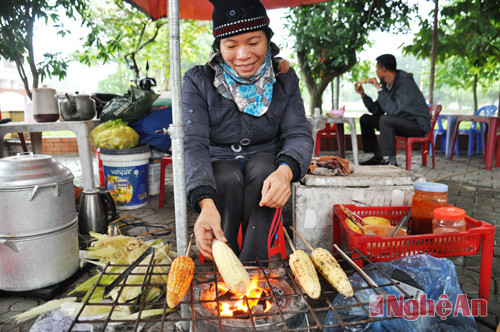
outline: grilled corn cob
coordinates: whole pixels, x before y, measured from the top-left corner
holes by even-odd
[[[315,299],[319,298],[320,294],[321,288],[317,274],[313,264],[307,253],[301,250],[297,250],[289,256],[289,263],[290,267],[296,278],[299,282],[306,294]]]
[[[212,244],[212,254],[221,275],[226,285],[232,293],[239,295],[245,295],[250,285],[250,279],[248,273],[241,262],[228,245],[221,241],[215,239]]]
[[[316,268],[330,284],[332,287],[345,296],[349,297],[353,297],[353,290],[349,280],[345,273],[331,253],[326,250],[322,248],[317,248],[312,251],[311,255],[311,259],[313,263]]]
[[[179,256],[173,261],[168,275],[167,290],[167,303],[170,308],[177,306],[184,297],[188,290],[194,275],[194,263],[192,259],[188,256]]]

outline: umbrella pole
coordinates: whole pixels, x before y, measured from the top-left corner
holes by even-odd
[[[173,119],[172,123],[169,127],[169,132],[172,142],[173,172],[173,184],[177,251],[180,253],[186,252],[188,241],[187,214],[187,209],[185,187],[184,146],[184,128],[182,120],[181,81],[180,58],[180,40],[179,17],[179,4],[178,0],[168,0],[169,26],[170,52],[171,61],[170,76],[170,81],[172,89],[172,115]],[[189,306],[184,303],[181,307],[181,316],[186,319],[189,314]],[[189,331],[189,321],[182,321],[180,324],[183,331]]]

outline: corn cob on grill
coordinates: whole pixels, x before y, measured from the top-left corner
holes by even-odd
[[[194,272],[194,263],[190,256],[178,256],[172,263],[170,271],[168,275],[167,290],[167,304],[169,308],[173,308],[179,304],[186,294],[193,278]]]
[[[320,294],[321,288],[317,274],[313,264],[307,253],[301,250],[297,250],[289,256],[289,263],[290,267],[296,278],[299,282],[305,293],[314,299],[319,298]]]
[[[245,295],[250,285],[250,279],[248,273],[241,262],[230,247],[223,242],[215,239],[212,244],[212,252],[215,262],[226,285],[232,293],[242,296]]]
[[[353,290],[349,280],[345,273],[336,260],[331,254],[330,252],[322,248],[317,248],[312,251],[311,255],[311,259],[314,265],[323,276],[330,284],[332,287],[345,296],[349,297],[353,297]]]

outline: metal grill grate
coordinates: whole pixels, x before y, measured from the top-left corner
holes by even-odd
[[[287,325],[287,331],[319,331],[331,327],[343,327],[390,319],[394,317],[373,318],[369,316],[369,303],[358,297],[357,293],[364,289],[372,289],[375,294],[382,295],[381,287],[392,286],[398,289],[406,299],[411,297],[399,286],[399,282],[392,279],[358,251],[345,252],[350,256],[354,253],[353,261],[363,260],[364,271],[377,270],[387,281],[376,288],[367,283],[366,287],[354,288],[355,305],[336,306],[331,303],[338,293],[320,276],[322,291],[319,299],[313,300],[303,293],[290,268],[287,261],[280,260],[250,262],[253,266],[248,268],[264,276],[262,280],[266,283],[271,291],[265,296],[273,305],[273,310],[267,312],[251,313],[230,317],[224,317],[202,309],[210,302],[214,302],[218,305],[221,300],[218,292],[213,300],[201,300],[199,294],[201,289],[210,283],[216,283],[219,276],[215,263],[211,262],[196,265],[194,277],[187,295],[179,306],[189,307],[187,317],[181,317],[180,310],[171,313],[166,304],[166,294],[156,301],[149,301],[141,295],[134,303],[124,303],[117,300],[106,303],[90,303],[87,298],[70,326],[69,331],[79,331],[82,324],[91,324],[94,331],[105,331],[107,327],[116,323],[124,323],[127,330],[136,331],[140,329],[164,331],[172,331],[178,322],[191,323],[195,331],[207,331],[206,326],[221,331],[233,331],[236,325],[239,330],[258,331],[263,330],[263,322],[271,322],[280,329]],[[144,282],[137,284],[131,283],[127,277],[116,289],[118,297],[126,287],[136,287],[142,295],[148,288],[157,287],[164,290],[166,286],[152,283],[152,278],[156,273],[151,259],[147,265],[143,264],[138,265],[144,273],[131,272],[128,276],[145,275]],[[109,271],[116,267],[125,265],[106,264],[99,276],[91,292],[103,292],[107,285],[100,282],[106,276],[119,275]],[[111,310],[105,318],[93,319],[81,314],[86,310],[105,305],[111,306]],[[364,311],[368,319],[358,320],[346,320],[341,311],[356,308]],[[114,313],[120,311],[121,306],[130,306],[136,315],[127,319],[116,317]],[[327,325],[324,318],[331,309],[337,320],[336,325]],[[348,276],[356,272],[341,258],[337,259]],[[147,309],[160,309],[163,314],[149,317],[145,315]],[[286,291],[280,291],[273,280],[278,280],[290,286]],[[296,324],[299,316],[304,318],[302,324]],[[296,303],[293,305],[281,305],[285,302]]]

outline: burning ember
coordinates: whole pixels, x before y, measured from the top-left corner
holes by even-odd
[[[203,283],[202,289],[200,289],[199,296],[202,306],[214,315],[220,315],[222,317],[231,317],[239,319],[246,319],[250,317],[250,310],[252,315],[261,315],[266,313],[277,314],[277,306],[284,308],[289,300],[288,296],[294,292],[282,277],[283,270],[275,270],[276,273],[266,273],[266,277],[262,271],[254,271],[254,273],[250,273],[251,278],[251,283],[247,293],[243,296],[232,294],[221,278],[218,279],[216,284],[212,278],[212,282]]]
[[[219,309],[221,316],[225,316],[229,317],[248,314],[249,307],[251,308],[253,313],[267,312],[272,309],[272,303],[265,298],[269,298],[269,287],[263,288],[259,286],[259,279],[255,277],[251,280],[251,284],[247,292],[243,297],[239,297],[229,292],[225,284],[221,283],[217,283],[219,295],[221,293],[225,294],[220,297]],[[228,293],[230,298],[227,300],[222,300]],[[213,288],[216,287],[214,283]]]

